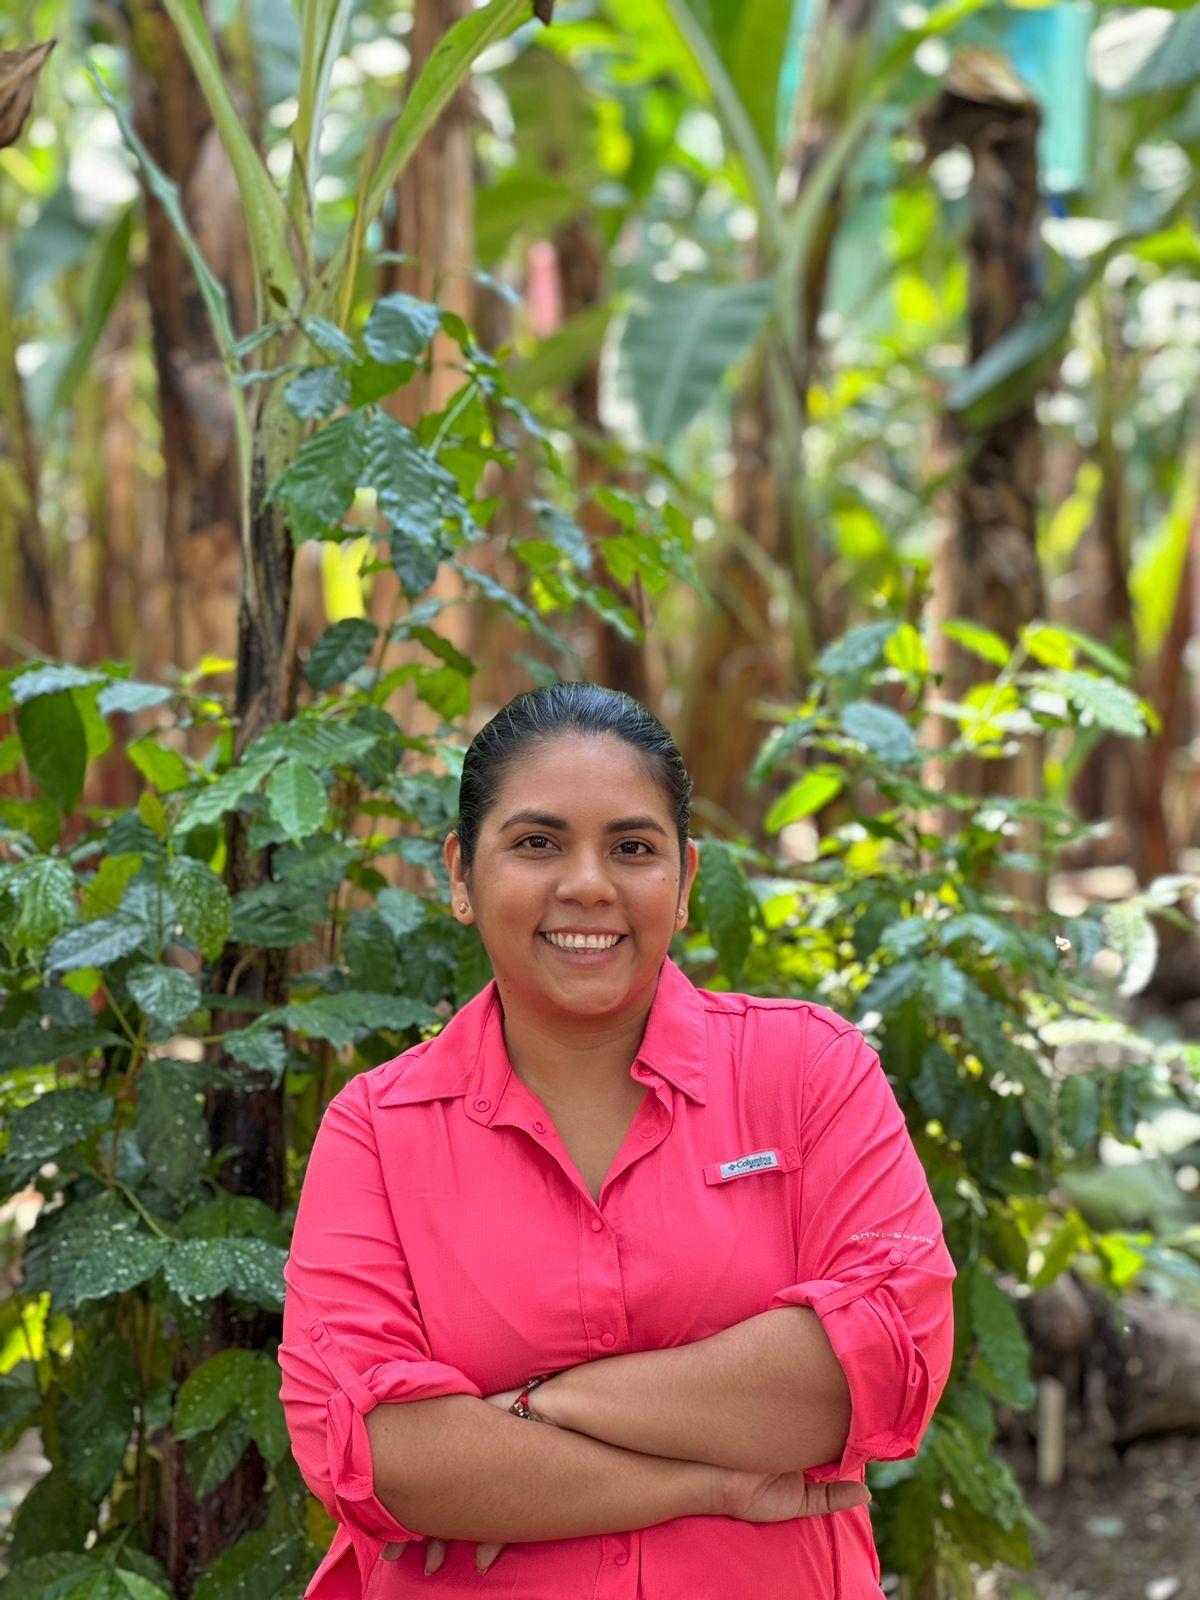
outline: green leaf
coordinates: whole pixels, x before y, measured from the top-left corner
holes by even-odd
[[[391,542],[391,563],[405,595],[410,598],[418,596],[430,588],[436,579],[439,563],[437,555],[421,543],[399,531],[394,531]]]
[[[461,508],[456,482],[414,432],[381,410],[365,416],[362,433],[364,463],[362,483],[375,491],[380,511],[392,521],[394,530],[430,546],[436,540],[446,516]]]
[[[262,1020],[293,1029],[307,1036],[326,1039],[338,1049],[350,1044],[365,1031],[380,1029],[403,1031],[413,1028],[436,1026],[440,1019],[430,1006],[413,998],[360,992],[321,996],[313,1000],[292,1003],[266,1015]]]
[[[395,292],[382,298],[373,306],[362,334],[364,348],[371,357],[382,365],[395,365],[416,359],[432,340],[440,325],[440,312],[437,306],[402,292]]]
[[[263,1357],[261,1353],[246,1349],[226,1348],[201,1362],[182,1383],[176,1396],[172,1430],[176,1438],[187,1440],[219,1426],[227,1417],[240,1409],[242,1394],[253,1381],[256,1368]]]
[[[801,746],[814,726],[814,718],[806,715],[798,717],[772,730],[763,743],[753,763],[747,782],[751,789],[757,789],[792,752]]]
[[[585,572],[590,570],[593,564],[592,551],[586,534],[569,515],[551,502],[535,499],[529,505],[547,539],[578,571]]]
[[[350,382],[336,367],[310,367],[294,379],[283,392],[283,399],[296,416],[304,420],[323,419],[350,403]]]
[[[321,538],[329,531],[338,527],[352,502],[364,472],[364,414],[356,412],[330,420],[302,445],[294,460],[270,486],[265,499],[281,503],[296,542]]]
[[[1090,1236],[1086,1223],[1077,1211],[1072,1211],[1056,1230],[1044,1248],[1042,1264],[1031,1280],[1031,1286],[1036,1291],[1047,1287],[1057,1279],[1076,1259],[1089,1242]]]
[[[81,1550],[94,1525],[96,1512],[90,1503],[82,1499],[61,1463],[36,1481],[26,1492],[16,1511],[9,1534],[11,1542],[6,1553],[20,1570],[38,1558],[46,1559],[51,1553]],[[67,1594],[80,1592],[73,1588],[58,1591]],[[26,1591],[20,1600],[30,1600]]]
[[[304,1540],[296,1534],[266,1528],[243,1535],[232,1547],[222,1552],[204,1571],[192,1591],[192,1600],[275,1600],[283,1586],[299,1572],[304,1550]]]
[[[65,663],[39,663],[20,672],[13,678],[9,687],[13,702],[19,707],[38,697],[58,694],[68,689],[89,687],[106,682],[104,674]]]
[[[1034,396],[1058,361],[1062,344],[1069,333],[1078,301],[1096,280],[1108,260],[1108,252],[1099,252],[1085,268],[1073,273],[1059,291],[1021,319],[984,352],[952,387],[945,399],[946,408],[972,430],[988,429],[1031,403]]]
[[[322,828],[328,814],[328,802],[324,784],[310,768],[295,760],[288,760],[276,767],[268,781],[266,791],[271,813],[290,838],[299,840]]]
[[[162,793],[167,793],[186,786],[189,777],[187,765],[177,751],[161,744],[150,734],[131,742],[125,748],[126,755],[143,776]]]
[[[856,701],[845,706],[841,715],[841,725],[845,733],[863,744],[880,761],[890,765],[900,765],[912,760],[917,750],[913,730],[903,716],[890,708],[866,701]]]
[[[73,810],[82,792],[87,760],[87,741],[83,719],[70,690],[54,694],[43,694],[18,702],[17,727],[30,773],[38,790],[66,816]]]
[[[183,1382],[176,1399],[174,1430],[176,1437],[187,1440],[219,1426],[229,1415],[240,1414],[268,1464],[275,1464],[288,1452],[288,1436],[279,1393],[279,1371],[275,1362],[265,1352],[226,1348],[204,1362]]]
[[[180,968],[146,962],[131,970],[125,978],[130,993],[146,1015],[165,1028],[174,1028],[197,1009],[200,1003],[200,988],[194,977]]]
[[[823,649],[814,665],[817,674],[835,678],[856,678],[878,663],[886,643],[897,630],[899,624],[895,619],[864,624],[851,629]]]
[[[1019,1522],[1024,1504],[1022,1496],[1009,1467],[997,1457],[987,1454],[984,1447],[954,1418],[942,1415],[931,1430],[931,1450],[943,1473],[946,1486],[957,1500],[962,1500],[986,1517],[994,1519],[1002,1528],[1011,1529]]]
[[[44,857],[28,863],[15,878],[15,886],[19,908],[15,929],[16,938],[20,945],[40,950],[77,916],[74,873],[66,862],[56,857]]]
[[[393,937],[399,942],[423,923],[427,902],[413,891],[389,886],[378,893],[376,901],[378,909]]]
[[[67,352],[46,411],[37,420],[44,429],[70,401],[81,379],[92,365],[97,346],[128,276],[130,245],[134,220],[134,206],[127,206],[100,237],[83,292],[78,329]]]
[[[770,808],[764,820],[764,827],[768,833],[775,833],[793,821],[817,812],[839,794],[844,786],[845,774],[841,769],[831,764],[822,764],[811,769],[779,797]]]
[[[18,1173],[29,1177],[45,1162],[59,1158],[67,1148],[87,1139],[111,1120],[115,1105],[111,1096],[80,1087],[70,1087],[50,1091],[11,1112],[8,1119],[9,1139],[3,1165],[11,1177]],[[17,1177],[18,1187],[23,1178]]]
[[[164,1278],[169,1288],[184,1301],[210,1300],[230,1291],[268,1310],[280,1310],[283,1304],[283,1265],[287,1252],[264,1238],[196,1238],[176,1242],[164,1267]]]
[[[235,809],[244,796],[257,790],[258,785],[279,759],[273,754],[252,755],[248,752],[238,764],[220,775],[215,781],[200,789],[188,799],[176,823],[177,832],[185,833],[196,827],[218,821],[229,811]]]
[[[46,954],[45,969],[48,973],[76,971],[86,967],[108,967],[125,955],[138,948],[148,936],[148,930],[143,922],[122,912],[68,928],[53,941]]]
[[[92,1026],[41,1026],[38,1020],[31,1018],[14,1027],[0,1031],[0,1068],[7,1070],[25,1067],[56,1065],[69,1057],[127,1042],[122,1037],[108,1030]]]
[[[750,946],[754,901],[751,890],[739,863],[727,845],[716,839],[705,839],[701,846],[697,888],[704,910],[705,924],[717,951],[723,972],[733,980],[739,976]]]
[[[305,671],[310,684],[319,691],[327,690],[344,681],[367,661],[378,637],[378,626],[367,617],[347,617],[334,622],[316,642],[311,651]]]
[[[1030,1347],[1016,1311],[1008,1297],[985,1271],[977,1268],[972,1275],[970,1285],[971,1314],[974,1337],[987,1364],[988,1381],[984,1385],[995,1397],[1019,1409],[1026,1409],[1033,1404],[1037,1394],[1030,1376]]]
[[[99,1347],[76,1396],[63,1396],[58,1415],[66,1472],[77,1490],[96,1503],[110,1491],[132,1436],[137,1382],[132,1352],[127,1343],[112,1339]]]
[[[944,634],[970,652],[994,665],[1005,667],[1011,658],[1012,649],[1000,635],[979,624],[957,618],[941,624]]]
[[[168,865],[166,879],[184,933],[207,959],[215,961],[230,936],[232,915],[230,897],[224,882],[203,862],[187,856],[176,856]]]
[[[1075,671],[1058,671],[1050,673],[1029,674],[1030,679],[1065,695],[1083,715],[1085,725],[1093,723],[1107,730],[1132,738],[1144,738],[1147,731],[1146,721],[1137,697],[1122,685],[1104,677]]]
[[[140,1230],[137,1215],[110,1190],[90,1199],[72,1202],[45,1239],[36,1228],[25,1257],[27,1287],[49,1289],[56,1309],[69,1311],[90,1300],[108,1297],[146,1281],[157,1271],[169,1247],[167,1241]]]
[[[254,1070],[269,1073],[272,1087],[277,1087],[282,1082],[288,1059],[287,1046],[282,1036],[276,1030],[253,1024],[251,1027],[225,1034],[222,1043],[229,1056]]]
[[[620,338],[618,359],[645,436],[652,443],[668,443],[722,392],[728,372],[746,356],[764,324],[774,288],[769,278],[747,282],[715,283],[698,280],[645,284],[626,318]]]
[[[358,361],[358,352],[353,340],[338,326],[326,318],[318,316],[312,316],[302,319],[302,331],[320,351],[338,363],[353,365]]]
[[[223,1482],[241,1459],[250,1441],[250,1432],[243,1418],[236,1414],[230,1414],[214,1429],[193,1438],[186,1448],[185,1471],[198,1499],[203,1499]]]
[[[138,1080],[136,1141],[157,1185],[175,1199],[182,1196],[198,1182],[211,1153],[211,1141],[195,1076],[184,1063],[155,1059],[144,1066]]]
[[[1059,1120],[1062,1140],[1074,1151],[1083,1152],[1092,1144],[1100,1129],[1100,1086],[1091,1074],[1074,1074],[1062,1084],[1058,1099]]]

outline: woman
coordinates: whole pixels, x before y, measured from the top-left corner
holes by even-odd
[[[478,926],[495,978],[433,1038],[349,1082],[326,1109],[308,1165],[287,1265],[281,1391],[298,1466],[340,1528],[306,1595],[313,1600],[475,1593],[533,1600],[862,1600],[882,1594],[863,1481],[865,1462],[913,1455],[946,1381],[951,1358],[953,1268],[922,1169],[876,1055],[855,1027],[819,1004],[698,990],[667,955],[672,933],[683,928],[699,855],[689,835],[689,779],[670,735],[637,701],[590,684],[562,684],[518,696],[478,733],[464,759],[458,825],[444,843],[456,919]]]

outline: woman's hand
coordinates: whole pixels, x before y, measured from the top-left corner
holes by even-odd
[[[425,1575],[430,1575],[438,1570],[444,1562],[448,1541],[432,1537],[427,1540],[424,1569]],[[487,1572],[505,1546],[501,1543],[477,1542],[474,1563],[481,1574]],[[490,1403],[507,1412],[522,1391],[520,1387],[483,1397]],[[391,1543],[384,1546],[383,1559],[394,1559],[403,1552],[404,1544]]]
[[[721,1469],[718,1485],[718,1513],[750,1522],[772,1522],[844,1511],[868,1502],[871,1497],[865,1485],[857,1480],[809,1483],[801,1470],[766,1474],[732,1469]]]

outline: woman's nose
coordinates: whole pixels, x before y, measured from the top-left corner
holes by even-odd
[[[603,859],[595,857],[578,857],[565,863],[557,884],[557,893],[560,898],[577,900],[582,899],[610,898],[613,892],[611,876]]]

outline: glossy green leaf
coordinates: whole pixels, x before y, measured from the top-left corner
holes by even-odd
[[[131,969],[125,979],[130,992],[140,1007],[151,1019],[167,1028],[175,1027],[196,1010],[200,1002],[200,990],[195,978],[181,968],[148,963]]]
[[[268,780],[266,791],[271,813],[290,838],[301,839],[321,828],[328,814],[328,803],[325,787],[318,776],[307,766],[295,760],[287,760],[276,767]]]

